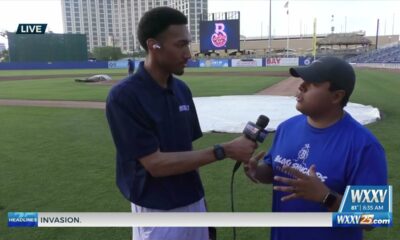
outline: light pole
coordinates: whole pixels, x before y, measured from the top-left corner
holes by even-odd
[[[246,38],[244,35],[243,40],[243,54],[246,55]]]
[[[269,35],[268,50],[268,57],[270,57],[271,51],[271,27],[272,17],[271,18],[272,9],[271,11],[272,5],[272,0],[269,0]]]
[[[287,15],[288,27],[287,31],[288,29],[287,35],[286,53],[286,57],[289,57],[289,35],[290,31],[289,28],[290,29],[289,8],[289,2],[288,0],[285,6],[286,9],[287,7],[287,13],[286,11]]]

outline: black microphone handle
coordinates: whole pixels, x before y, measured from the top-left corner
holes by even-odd
[[[238,170],[241,165],[242,162],[241,161],[237,161],[234,166],[233,170],[233,174],[234,173]],[[257,142],[251,139],[247,136],[245,135],[246,138],[255,142]]]
[[[235,166],[234,164],[233,172],[236,172],[239,168],[240,167],[242,162],[240,161],[236,161]]]
[[[264,115],[260,115],[257,120],[256,125],[258,127],[262,129],[266,129],[265,128],[268,124],[270,120],[269,119],[269,118]],[[233,169],[233,173],[235,173],[239,167],[240,167],[242,162],[238,161],[235,164]],[[246,137],[251,140],[253,139],[249,138],[245,133],[245,137]],[[254,140],[252,141],[256,142],[258,141]]]

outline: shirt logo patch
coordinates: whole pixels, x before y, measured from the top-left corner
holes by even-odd
[[[282,157],[282,156],[278,154],[274,159],[275,167],[277,170],[281,171],[284,166],[292,167],[293,168],[303,173],[303,174],[310,175],[309,172],[309,168],[307,165],[306,161],[309,156],[310,152],[311,146],[310,144],[306,144],[299,150],[298,154],[297,159],[293,159]],[[319,179],[323,182],[325,182],[327,178],[329,177],[324,175],[320,172],[315,173]]]
[[[180,105],[179,108],[179,112],[189,111],[190,109],[189,105]]]
[[[305,144],[305,146],[299,151],[298,155],[298,159],[301,161],[302,161],[303,164],[305,164],[305,162],[308,157],[310,148],[310,144]]]

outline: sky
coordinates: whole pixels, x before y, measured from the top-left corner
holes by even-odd
[[[329,33],[333,25],[336,32],[366,31],[367,36],[376,35],[377,19],[380,19],[379,35],[400,34],[400,0],[289,0],[288,8],[284,7],[287,0],[272,0],[272,25],[271,32],[273,36],[281,36],[307,34],[312,34],[313,30],[313,19],[317,18],[317,33]],[[63,28],[62,21],[61,0],[0,0],[0,32],[9,31],[16,31],[17,27],[19,23],[48,23],[47,31],[52,31],[56,33],[63,33]],[[208,0],[209,12],[240,11],[241,23],[240,29],[241,35],[248,37],[266,37],[269,33],[269,0]],[[6,38],[0,37],[0,42],[6,43]]]

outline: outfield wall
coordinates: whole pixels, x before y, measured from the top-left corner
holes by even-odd
[[[400,63],[350,63],[354,66],[357,67],[374,68],[394,69],[400,69]]]
[[[52,69],[101,69],[108,68],[108,62],[106,61],[73,61],[71,62],[18,62],[4,63],[0,63],[0,70],[34,70],[39,69],[37,70]]]
[[[312,62],[312,58],[308,57],[288,58],[283,58],[275,57],[273,58],[261,58],[225,59],[217,58],[219,59],[192,59],[187,62],[187,67],[199,68],[208,67],[218,68],[227,67],[257,67],[280,66],[298,66],[307,65]],[[22,62],[0,63],[0,70],[48,69],[97,69],[101,68],[116,69],[128,69],[128,58],[123,60],[113,61],[87,61],[65,62]],[[134,62],[136,69],[142,59],[134,59]]]
[[[187,67],[196,68],[202,68],[207,67],[215,68],[238,67],[258,67],[281,66],[305,66],[311,64],[314,58],[309,57],[285,58],[274,57],[272,58],[261,58],[225,59],[221,58],[215,59],[192,59],[187,62]],[[102,69],[106,68],[111,69],[128,69],[128,63],[127,58],[123,60],[113,61],[87,61],[53,62],[22,62],[0,63],[0,70],[16,70],[39,69]],[[356,67],[382,68],[393,69],[400,69],[400,63],[350,63]],[[135,69],[143,59],[134,59]]]

